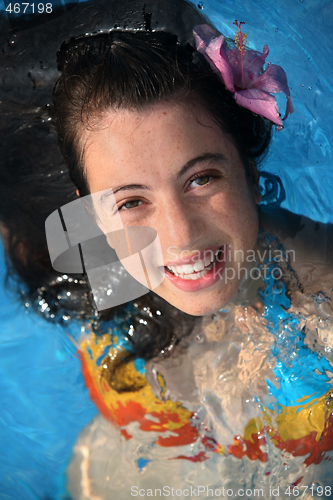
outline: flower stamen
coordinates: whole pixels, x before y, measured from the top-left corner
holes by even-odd
[[[243,87],[244,85],[244,53],[246,50],[246,46],[247,34],[241,32],[241,26],[245,24],[245,22],[240,22],[239,25],[237,19],[233,24],[237,25],[238,31],[234,33],[236,34],[234,38],[236,46],[240,53],[241,59],[242,84]]]

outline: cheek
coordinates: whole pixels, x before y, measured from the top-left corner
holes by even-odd
[[[255,244],[259,228],[257,209],[255,201],[248,186],[242,185],[238,187],[231,187],[222,191],[210,199],[210,207],[212,211],[210,220],[213,225],[221,230],[232,238],[237,246],[252,248]]]

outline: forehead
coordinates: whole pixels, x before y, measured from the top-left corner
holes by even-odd
[[[139,171],[143,174],[148,171],[151,175],[163,174],[167,175],[193,158],[209,153],[221,153],[228,158],[237,155],[237,151],[227,136],[208,115],[204,108],[198,105],[171,103],[159,103],[148,108],[143,111],[136,111],[125,109],[106,112],[91,130],[86,130],[84,136],[84,151],[83,156],[88,184],[93,190],[104,189],[108,179],[135,173]]]

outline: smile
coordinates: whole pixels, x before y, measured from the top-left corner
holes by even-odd
[[[227,252],[227,245],[222,245],[213,255],[210,251],[211,256],[206,256],[204,260],[198,260],[193,264],[187,264],[180,266],[165,266],[165,277],[169,279],[174,286],[184,291],[197,291],[211,286],[219,280],[224,270]]]
[[[219,257],[222,252],[221,247],[213,255],[211,251],[211,256],[207,256],[204,260],[197,260],[193,265],[189,264],[184,265],[180,266],[165,266],[174,275],[183,279],[190,279],[195,280],[200,278],[206,275],[212,268],[214,264]]]

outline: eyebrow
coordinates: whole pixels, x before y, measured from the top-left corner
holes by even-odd
[[[176,178],[177,180],[185,174],[189,170],[194,167],[197,163],[213,161],[226,161],[226,157],[220,153],[208,153],[201,156],[192,159],[188,162],[181,168],[177,174]],[[138,190],[136,189],[151,190],[148,186],[140,184],[132,184],[128,185],[121,185],[114,188],[111,192],[115,195],[117,192],[127,190]],[[104,193],[101,197],[100,202],[104,202],[104,200],[112,193]]]

